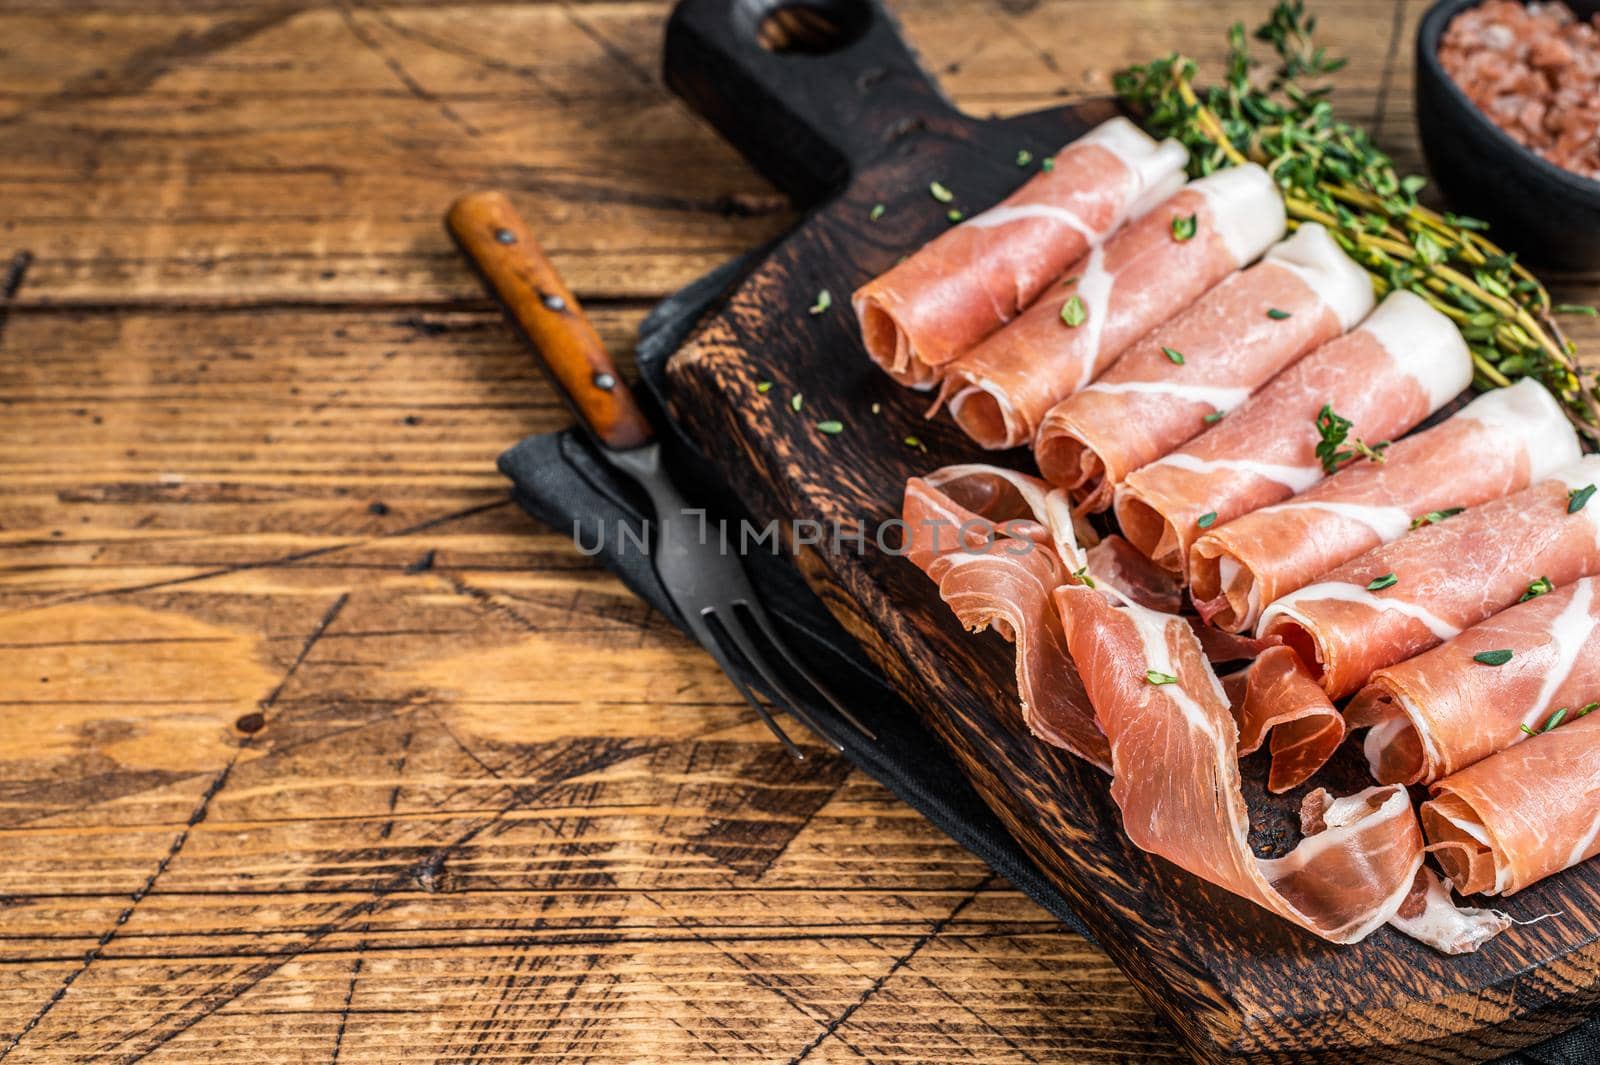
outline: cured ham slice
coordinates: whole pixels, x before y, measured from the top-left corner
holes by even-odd
[[[1035,455],[1045,479],[1068,489],[1083,510],[1100,511],[1110,506],[1113,491],[1128,474],[1187,442],[1209,427],[1206,419],[1239,406],[1257,387],[1303,355],[1354,326],[1373,309],[1370,276],[1341,251],[1322,226],[1310,222],[1269,250],[1258,264],[1229,277],[1179,315],[1139,340],[1093,383],[1053,407],[1043,418],[1035,443]],[[1287,313],[1288,318],[1268,318],[1273,309]]]
[[[902,512],[905,540],[902,552],[926,572],[937,556],[961,549],[980,549],[1001,536],[1045,545],[1060,562],[1076,568],[1084,564],[1067,495],[1038,479],[1009,469],[983,464],[957,464],[907,481]]]
[[[1450,896],[1450,890],[1430,868],[1424,866],[1418,873],[1411,893],[1390,923],[1398,930],[1445,953],[1452,954],[1470,953],[1511,925],[1513,921],[1508,915],[1496,910],[1456,906]]]
[[[1282,200],[1271,178],[1258,166],[1249,164],[1220,171],[1192,182],[1069,267],[1066,280],[1047,289],[1024,313],[948,366],[939,398],[966,432],[985,448],[1000,449],[1030,442],[1043,415],[1057,402],[1087,385],[1131,343],[1184,308],[1240,266],[1251,261],[1282,236],[1285,222]],[[1181,240],[1173,233],[1173,222],[1194,217],[1194,236]]]
[[[1083,566],[1065,494],[1036,479],[1000,467],[958,464],[909,481],[904,495],[905,554],[937,583],[941,597],[970,631],[992,628],[1015,645],[1015,671],[1022,716],[1031,733],[1104,769],[1109,769],[1109,750],[1095,723],[1065,641],[1060,616],[1050,596],[1055,587],[1071,580],[1074,567]]]
[[[1233,631],[1253,630],[1264,606],[1368,550],[1406,534],[1413,522],[1516,492],[1580,457],[1579,439],[1555,398],[1538,382],[1526,378],[1515,385],[1480,396],[1440,425],[1400,441],[1386,451],[1384,463],[1355,462],[1285,503],[1266,507],[1203,533],[1189,550],[1189,578],[1196,609],[1209,623]]]
[[[1554,728],[1438,781],[1430,788],[1435,797],[1422,805],[1421,816],[1429,847],[1455,888],[1463,894],[1510,894],[1600,853],[1600,714],[1591,714]]]
[[[1462,630],[1512,605],[1541,577],[1557,587],[1600,572],[1600,506],[1578,504],[1600,479],[1600,456],[1587,456],[1523,491],[1473,507],[1440,523],[1427,525],[1338,567],[1315,582],[1277,600],[1264,610],[1257,634],[1293,646],[1329,695],[1337,700],[1361,687],[1375,671],[1399,663],[1460,634]]]
[[[1115,494],[1115,512],[1125,537],[1160,566],[1186,574],[1190,546],[1206,529],[1303,492],[1327,476],[1318,455],[1318,414],[1327,406],[1354,425],[1350,432],[1372,445],[1406,432],[1470,384],[1472,369],[1470,352],[1452,322],[1420,298],[1403,290],[1392,293],[1357,329],[1325,345],[1284,371],[1228,416],[1186,446],[1130,474]]]
[[[1238,769],[1238,731],[1222,688],[1202,653],[1197,638],[1184,619],[1128,603],[1115,604],[1098,592],[1070,584],[1055,591],[1068,643],[1099,725],[1110,744],[1113,795],[1133,844],[1333,942],[1357,942],[1397,915],[1410,896],[1423,860],[1422,836],[1404,788],[1374,787],[1342,799],[1319,789],[1306,798],[1300,813],[1305,840],[1282,858],[1258,859],[1249,846],[1249,818]]]
[[[1170,195],[1183,183],[1187,152],[1174,140],[1158,143],[1126,119],[1117,116],[1059,151],[1050,170],[1042,170],[998,205],[950,229],[905,260],[854,292],[852,300],[869,356],[901,383],[924,389],[936,383],[944,366],[1015,316],[1071,264],[1120,225]]]
[[[1384,783],[1432,783],[1541,732],[1554,720],[1558,725],[1600,697],[1600,578],[1590,577],[1514,605],[1419,656],[1375,672],[1346,710],[1350,728],[1370,727],[1364,750],[1375,778]],[[1509,657],[1500,665],[1486,664],[1478,656]]]
[[[1303,784],[1335,753],[1345,737],[1345,720],[1293,649],[1277,645],[1262,652],[1249,667],[1235,714],[1240,733],[1239,754],[1248,754],[1260,748],[1270,732],[1272,738],[1268,790],[1278,794]]]
[[[1184,586],[1170,574],[1156,567],[1121,536],[1111,533],[1085,552],[1087,568],[1094,580],[1105,584],[1141,605],[1172,613],[1182,610]],[[1250,657],[1253,652],[1234,657]]]

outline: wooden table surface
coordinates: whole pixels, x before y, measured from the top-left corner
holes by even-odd
[[[839,758],[791,764],[704,655],[571,547],[512,507],[492,460],[510,442],[568,420],[446,243],[439,217],[455,194],[484,185],[510,189],[619,354],[652,302],[794,221],[789,207],[661,86],[657,73],[666,0],[446,3],[303,0],[0,0],[0,271],[10,297],[0,347],[0,1060],[669,1060],[1148,1061],[1180,1058],[1172,1036],[1108,960]],[[956,101],[973,112],[1012,112],[1105,91],[1116,66],[1180,46],[1216,66],[1226,19],[1258,20],[1266,1],[901,0],[893,9]],[[1422,2],[1326,0],[1318,5],[1330,44],[1353,55],[1338,102],[1414,170],[1409,42]],[[1598,286],[1568,278],[1557,296],[1592,300]]]

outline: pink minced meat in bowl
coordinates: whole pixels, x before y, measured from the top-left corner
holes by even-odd
[[[1441,65],[1471,101],[1508,135],[1558,166],[1590,178],[1600,178],[1600,14],[1583,21],[1564,3],[1520,3],[1515,0],[1492,0],[1459,13],[1446,28],[1438,53]]]
[[[1532,266],[1574,270],[1600,270],[1600,180],[1595,142],[1600,94],[1600,53],[1594,16],[1600,13],[1600,0],[1522,4],[1509,0],[1438,0],[1422,18],[1417,34],[1415,95],[1418,130],[1432,179],[1449,210],[1490,223],[1490,238]]]

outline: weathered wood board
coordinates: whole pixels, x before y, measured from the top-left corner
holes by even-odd
[[[802,195],[826,193],[826,201],[765,259],[673,359],[677,409],[759,516],[871,524],[895,517],[906,477],[950,462],[986,460],[945,420],[923,422],[926,397],[899,389],[867,362],[846,294],[948,224],[927,185],[942,181],[969,214],[993,203],[1022,180],[1014,160],[1019,147],[1041,156],[1114,112],[1110,101],[1089,102],[1005,120],[979,121],[959,115],[940,98],[901,46],[881,9],[841,6],[839,47],[824,55],[778,55],[755,43],[726,0],[686,0],[668,39],[667,77],[767,174]],[[1009,648],[995,636],[967,636],[917,568],[870,546],[865,553],[824,549],[806,558],[812,583],[957,754],[972,781],[1072,900],[1111,954],[1203,1058],[1219,1060],[1382,1062],[1479,1060],[1578,1022],[1600,998],[1600,921],[1593,910],[1600,868],[1585,865],[1516,896],[1516,915],[1560,915],[1507,933],[1473,956],[1448,958],[1386,929],[1357,946],[1334,947],[1133,848],[1124,837],[1102,775],[1026,734],[1016,711]],[[1266,853],[1288,844],[1299,793],[1275,800],[1252,778],[1246,788],[1262,826],[1255,841]],[[806,313],[824,287],[834,293],[831,313]],[[841,419],[847,429],[832,438],[815,430],[818,419]],[[926,444],[927,454],[902,443],[912,433]],[[796,394],[806,397],[802,415],[787,406]]]

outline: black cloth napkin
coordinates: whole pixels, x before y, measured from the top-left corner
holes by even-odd
[[[831,617],[785,557],[755,551],[745,559],[749,575],[792,652],[800,655],[877,734],[877,742],[868,741],[818,698],[805,707],[844,748],[845,756],[1073,930],[1093,938],[1061,893],[1041,873],[965,779],[955,762]],[[581,432],[569,430],[526,438],[501,456],[498,467],[514,482],[513,497],[530,515],[557,531],[571,535],[636,594],[683,628],[648,559],[615,530],[625,526],[642,536],[646,510],[640,491],[604,461]],[[642,380],[641,401],[663,431],[663,461],[693,503],[706,508],[709,520],[736,522],[745,515],[715,469],[664,414],[665,363],[704,311],[743,271],[749,257],[728,264],[659,305],[642,325],[636,354]],[[1600,1021],[1593,1021],[1538,1046],[1502,1059],[1499,1065],[1593,1065],[1600,1062]],[[757,676],[742,670],[739,679],[759,691],[766,688]],[[786,717],[779,719],[791,736],[803,734],[804,726]]]

